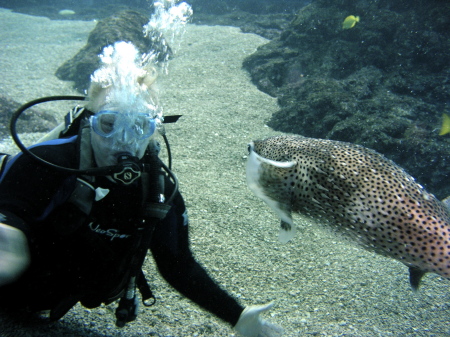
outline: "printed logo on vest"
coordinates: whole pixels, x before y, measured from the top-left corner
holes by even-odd
[[[108,229],[104,229],[100,228],[100,225],[96,225],[92,222],[87,226],[94,232],[98,234],[103,235],[110,238],[111,242],[115,239],[125,239],[131,237],[131,235],[127,234],[121,234],[118,229],[111,229],[113,228]]]

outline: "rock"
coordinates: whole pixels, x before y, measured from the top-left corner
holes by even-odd
[[[87,44],[71,59],[67,61],[57,69],[56,75],[59,79],[69,81],[74,81],[74,87],[79,91],[83,93],[89,86],[91,74],[98,68],[100,64],[98,55],[102,52],[103,48],[117,41],[124,41],[131,42],[138,48],[141,53],[145,53],[151,50],[156,50],[161,51],[159,58],[162,59],[171,55],[171,49],[162,43],[163,39],[153,43],[150,39],[143,37],[143,26],[148,23],[149,17],[135,11],[127,10],[111,16],[98,22],[96,26],[89,36]]]
[[[241,11],[236,9],[230,12],[225,12],[220,14],[213,14],[200,12],[196,12],[194,8],[193,23],[204,25],[216,25],[235,26],[240,28],[244,33],[253,33],[264,37],[268,39],[272,39],[278,37],[287,26],[292,19],[294,15],[283,13],[261,14],[257,14]]]
[[[47,132],[57,125],[57,120],[54,116],[36,108],[30,108],[23,112],[17,124],[17,131],[21,133],[40,132]],[[14,112],[22,105],[0,94],[0,139],[4,139],[10,136],[10,120]]]
[[[292,19],[296,11],[310,2],[310,0],[252,0],[248,1],[236,0],[227,1],[219,0],[192,0],[188,3],[194,8],[193,23],[208,25],[223,25],[240,27],[243,32],[254,33],[269,39],[278,37],[283,30]],[[90,0],[74,2],[69,0],[55,2],[51,0],[37,2],[33,0],[24,0],[12,2],[0,0],[0,6],[13,9],[18,12],[39,16],[45,16],[55,20],[85,20],[102,19],[126,9],[147,12],[153,8],[151,1],[141,0]],[[76,13],[75,14],[62,16],[58,13],[65,5]]]
[[[450,195],[450,187],[447,183],[448,167],[447,161],[450,156],[450,138],[438,136],[442,112],[450,112],[450,28],[450,3],[439,1],[392,2],[387,0],[371,2],[344,0],[317,0],[299,11],[294,19],[278,38],[261,47],[244,61],[244,66],[250,73],[253,81],[260,90],[278,98],[281,109],[271,117],[268,125],[279,131],[295,133],[310,137],[333,139],[355,143],[370,147],[382,153],[403,167],[440,198]],[[349,15],[358,15],[361,21],[350,29],[342,30],[342,21]]]

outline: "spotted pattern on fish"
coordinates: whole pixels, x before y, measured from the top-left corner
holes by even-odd
[[[250,143],[247,167],[247,182],[252,191],[266,202],[278,213],[282,221],[280,240],[286,241],[292,237],[295,226],[292,221],[291,212],[299,213],[349,236],[366,248],[401,261],[410,268],[410,280],[413,288],[417,288],[421,277],[426,272],[433,272],[450,279],[450,215],[446,206],[429,193],[401,168],[375,151],[356,145],[343,142],[308,138],[299,136],[278,136]]]

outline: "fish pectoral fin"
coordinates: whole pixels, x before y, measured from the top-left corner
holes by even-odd
[[[286,243],[290,240],[295,236],[296,228],[295,224],[292,221],[289,223],[285,221],[281,220],[280,226],[280,230],[278,238],[281,243]]]
[[[291,207],[286,204],[277,202],[279,203],[273,203],[269,204],[276,212],[280,219],[281,220],[280,225],[280,229],[278,238],[281,243],[286,243],[294,237],[296,230],[296,226],[292,219],[291,212]]]
[[[409,278],[410,284],[413,290],[413,291],[417,291],[419,287],[420,283],[420,282],[422,278],[426,272],[422,271],[422,270],[416,267],[409,267]]]

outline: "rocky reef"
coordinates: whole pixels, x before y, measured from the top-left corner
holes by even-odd
[[[449,136],[438,136],[442,113],[450,111],[450,3],[438,0],[390,1],[317,0],[299,11],[293,20],[280,36],[263,46],[245,60],[244,66],[250,73],[253,81],[261,90],[279,99],[280,110],[268,121],[268,125],[277,130],[313,137],[338,140],[361,144],[382,153],[403,167],[430,191],[441,198],[450,195],[450,187],[447,180],[449,170],[450,146]],[[351,14],[361,19],[351,29],[343,29],[342,24],[345,18]]]
[[[220,0],[188,0],[187,2],[191,4],[194,10],[193,23],[197,24],[214,25],[226,25],[240,27],[243,32],[257,34],[268,39],[272,39],[278,37],[287,26],[294,16],[295,12],[309,3],[311,0],[230,0],[226,1]]]
[[[117,41],[123,41],[132,42],[139,50],[142,54],[151,50],[161,52],[157,55],[162,58],[169,57],[171,53],[170,47],[162,44],[162,40],[153,41],[143,36],[143,26],[148,23],[149,17],[136,11],[129,10],[125,10],[99,21],[94,29],[90,34],[86,45],[71,59],[66,62],[57,69],[56,75],[60,80],[73,81],[75,87],[78,91],[83,92],[88,88],[90,81],[90,75],[99,67],[100,61],[98,56],[106,46],[110,45]]]
[[[227,0],[187,0],[194,10],[193,23],[205,25],[223,25],[240,27],[243,32],[254,33],[270,39],[278,37],[292,19],[296,11],[312,1],[309,0]],[[0,7],[10,8],[17,12],[40,16],[45,16],[53,20],[100,20],[124,10],[134,10],[149,16],[154,10],[153,1],[143,0],[82,0],[75,2],[71,0],[47,0],[43,1],[31,0],[21,0],[13,2],[6,0],[0,0]],[[70,14],[63,15],[61,10],[65,8],[70,9]]]

